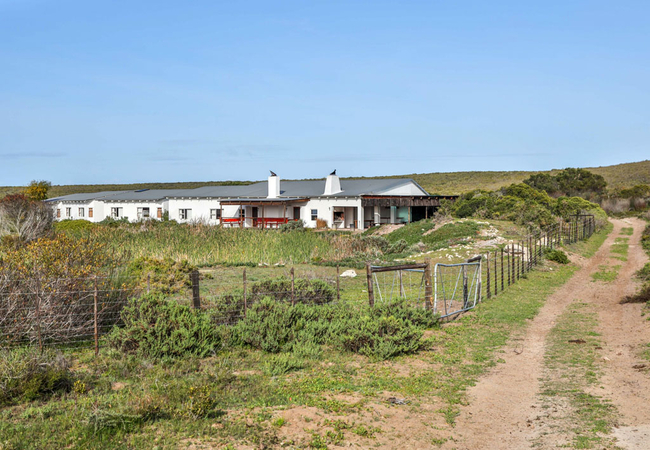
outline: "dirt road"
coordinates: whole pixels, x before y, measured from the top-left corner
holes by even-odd
[[[469,405],[463,409],[457,420],[454,439],[442,447],[448,449],[508,449],[553,448],[566,443],[565,437],[550,432],[540,415],[544,406],[541,396],[541,380],[549,375],[544,360],[548,345],[547,338],[562,313],[577,299],[593,307],[597,317],[597,329],[602,343],[598,355],[601,374],[598,383],[598,395],[612,403],[618,411],[621,423],[614,431],[618,447],[633,449],[650,448],[650,379],[647,371],[639,371],[641,345],[650,342],[650,323],[641,316],[641,304],[620,304],[620,300],[637,289],[633,274],[647,261],[639,240],[646,223],[637,219],[612,220],[614,229],[592,259],[576,261],[581,267],[568,283],[551,296],[522,336],[515,336],[507,347],[503,358],[506,362],[496,367],[468,392]],[[616,280],[610,283],[594,282],[592,275],[606,266],[610,267],[620,265]],[[620,237],[629,239],[628,253],[625,262],[612,256],[612,247]],[[628,236],[621,235],[622,228],[633,228],[633,234]],[[553,405],[554,411],[545,413],[563,417],[557,410],[562,405]]]

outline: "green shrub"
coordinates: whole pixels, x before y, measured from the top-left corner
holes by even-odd
[[[303,220],[297,220],[295,221],[288,222],[284,224],[282,224],[279,228],[280,232],[302,231],[306,231],[305,224]]]
[[[302,278],[294,279],[293,295],[292,293],[291,280],[286,277],[278,277],[272,279],[251,283],[248,288],[247,295],[248,304],[254,304],[265,298],[269,298],[279,301],[320,305],[332,302],[336,295],[336,290],[325,281],[316,279],[311,280]],[[220,323],[229,324],[235,323],[240,318],[244,316],[244,307],[243,290],[238,289],[221,297],[214,303],[214,315]]]
[[[19,401],[30,401],[38,399],[44,399],[57,392],[68,392],[73,384],[73,376],[69,369],[69,363],[61,354],[49,349],[44,350],[42,354],[38,349],[27,348],[0,351],[0,406],[9,405]]]
[[[382,316],[392,316],[402,320],[410,322],[418,327],[429,328],[439,325],[439,317],[430,310],[411,306],[403,300],[381,303],[377,303],[374,307],[369,309],[369,314],[374,318],[378,318]]]
[[[68,219],[60,221],[54,223],[54,227],[55,231],[60,232],[65,232],[70,231],[75,232],[75,231],[91,229],[97,226],[93,223],[83,219],[75,220]]]
[[[245,317],[232,329],[233,343],[248,346],[271,353],[275,353],[291,351],[297,343],[303,345],[307,343],[322,344],[329,332],[330,321],[336,314],[333,307],[298,304],[293,306],[286,302],[278,302],[268,298],[264,298],[249,309]]]
[[[567,264],[570,262],[565,252],[561,250],[557,249],[551,250],[545,250],[544,255],[549,261],[553,261],[560,264]]]
[[[126,353],[132,353],[146,358],[159,359],[177,358],[190,356],[205,357],[216,352],[221,343],[220,336],[218,330],[209,314],[200,310],[194,310],[189,307],[167,299],[162,294],[149,294],[131,300],[128,306],[123,309],[121,313],[122,327],[114,327],[108,337],[108,341],[111,346]]]
[[[157,291],[163,293],[174,293],[178,292],[184,288],[191,286],[190,277],[191,272],[197,269],[186,260],[176,262],[170,258],[161,259],[157,259],[149,257],[139,257],[130,262],[128,266],[128,271],[130,275],[138,279],[141,287],[147,287],[148,278],[150,275],[150,287],[152,291]]]
[[[409,321],[392,316],[382,316],[374,317],[370,315],[355,316],[348,317],[348,319],[338,332],[333,337],[344,350],[358,353],[379,360],[388,359],[398,355],[412,353],[418,351],[422,345],[421,338],[424,332]]]
[[[408,242],[403,239],[401,239],[391,244],[387,250],[387,253],[392,254],[398,254],[404,252],[409,246]]]

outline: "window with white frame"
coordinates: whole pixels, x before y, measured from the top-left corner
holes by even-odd
[[[139,220],[142,219],[149,218],[150,216],[150,208],[148,207],[138,207],[137,210],[137,217]]]
[[[179,209],[179,216],[180,220],[191,220],[191,209]]]
[[[70,207],[66,207],[66,217],[71,217],[71,212],[72,208]]]
[[[221,209],[210,209],[210,219],[215,220],[221,219]]]
[[[121,217],[122,208],[116,207],[111,207],[111,217],[116,219],[120,217]]]
[[[84,210],[83,206],[82,208],[81,206],[78,210],[78,216],[81,218],[85,217]]]
[[[313,221],[317,220],[318,216],[318,210],[316,209],[311,209],[311,220]]]

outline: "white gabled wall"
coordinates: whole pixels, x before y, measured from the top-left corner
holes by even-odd
[[[381,195],[396,196],[400,196],[405,195],[407,196],[412,195],[419,196],[428,194],[420,188],[415,182],[410,182],[403,185],[381,192]]]

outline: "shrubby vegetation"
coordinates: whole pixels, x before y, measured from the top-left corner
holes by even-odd
[[[149,294],[133,300],[119,313],[124,326],[114,327],[108,338],[108,344],[122,352],[134,354],[144,358],[157,359],[196,357],[204,357],[216,353],[220,347],[220,334],[209,314],[201,310],[195,310],[174,300],[168,299],[161,294]]]
[[[566,253],[559,249],[548,249],[544,251],[544,255],[549,261],[553,261],[560,264],[567,264],[570,262]]]
[[[510,220],[517,224],[535,228],[544,228],[556,222],[559,216],[566,220],[572,215],[583,213],[594,214],[599,221],[606,221],[606,213],[596,204],[579,197],[560,197],[556,199],[549,196],[546,192],[537,190],[527,184],[515,184],[494,192],[478,191],[471,192],[460,197],[453,207],[453,213],[460,218],[469,217]]]
[[[51,234],[54,218],[53,210],[50,206],[40,201],[33,200],[23,194],[15,194],[6,196],[0,200],[0,244],[5,247],[10,246],[16,247],[26,243]]]
[[[110,323],[126,300],[127,293],[131,287],[121,271],[124,261],[124,256],[107,250],[107,246],[84,239],[73,239],[61,234],[52,238],[41,238],[15,249],[7,249],[0,257],[0,297],[3,301],[0,323],[1,338],[7,342],[37,342],[39,333],[44,342],[92,335],[93,325],[93,304],[92,295],[96,282],[98,289],[102,291],[101,308],[98,313],[98,321],[100,328]],[[33,325],[39,323],[39,328]]]
[[[129,262],[127,268],[127,274],[135,279],[139,287],[143,289],[147,287],[152,291],[161,292],[166,294],[179,292],[183,289],[191,286],[190,277],[191,272],[197,269],[194,265],[189,264],[187,260],[175,261],[170,258],[158,259],[147,257],[139,257]]]
[[[29,401],[46,398],[55,393],[69,391],[73,384],[73,376],[69,369],[69,363],[61,354],[49,349],[42,352],[34,348],[20,348],[18,349],[0,351],[0,406],[5,406],[21,401]]]
[[[585,169],[567,168],[554,175],[546,173],[541,173],[533,175],[522,182],[538,190],[547,192],[547,193],[556,197],[563,196],[570,196],[591,197],[604,192],[607,184],[603,176],[596,174]]]

